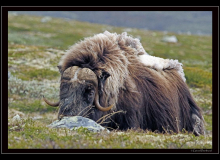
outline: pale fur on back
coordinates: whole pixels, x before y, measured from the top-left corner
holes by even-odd
[[[123,34],[111,33],[106,31],[103,33],[97,34],[92,37],[85,38],[84,40],[79,42],[72,46],[70,48],[61,59],[59,63],[63,70],[67,69],[66,66],[69,67],[68,63],[71,63],[71,61],[74,61],[81,56],[88,55],[93,56],[94,60],[98,66],[108,72],[111,76],[107,80],[105,86],[104,91],[108,97],[107,97],[109,104],[117,103],[118,99],[119,89],[121,88],[125,88],[125,79],[129,78],[129,74],[128,65],[134,60],[144,64],[147,67],[154,69],[159,72],[163,72],[163,70],[169,69],[173,69],[177,70],[179,74],[185,82],[185,77],[183,71],[182,64],[178,62],[178,60],[169,59],[165,59],[149,55],[144,49],[139,39],[128,36],[126,32],[121,33]],[[108,52],[108,54],[103,55],[105,59],[105,63],[100,60],[100,55],[105,53],[103,52]]]

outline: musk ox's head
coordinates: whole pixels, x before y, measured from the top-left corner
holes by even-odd
[[[45,102],[49,105],[54,106],[59,106],[58,119],[60,119],[64,116],[68,116],[83,115],[83,110],[88,107],[92,107],[94,105],[98,109],[102,111],[106,111],[110,110],[113,106],[113,105],[102,107],[99,103],[99,96],[98,89],[101,84],[110,76],[107,72],[103,72],[101,78],[100,84],[98,82],[97,76],[96,75],[91,69],[87,68],[81,68],[77,66],[73,66],[68,68],[63,72],[61,76],[60,93],[60,101],[56,103],[52,103],[47,100],[44,98]]]

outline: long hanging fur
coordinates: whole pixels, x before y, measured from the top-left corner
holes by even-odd
[[[103,106],[107,106],[111,104],[115,104],[114,108],[110,112],[122,110],[126,111],[126,114],[116,114],[111,117],[112,122],[108,124],[109,127],[122,129],[137,128],[148,129],[153,131],[157,130],[161,132],[171,130],[175,132],[180,132],[183,128],[188,131],[193,132],[195,125],[193,114],[201,120],[199,134],[203,134],[204,130],[203,125],[203,119],[200,108],[196,104],[185,82],[185,78],[182,67],[182,64],[175,60],[164,59],[148,55],[145,51],[139,40],[128,36],[126,32],[120,34],[105,32],[87,38],[72,46],[61,59],[59,65],[61,69],[61,73],[70,66],[78,66],[84,68],[90,68],[99,78],[104,70],[109,73],[110,77],[106,80],[101,97],[104,101],[101,102]],[[101,113],[97,110],[93,119],[98,119],[105,113]]]

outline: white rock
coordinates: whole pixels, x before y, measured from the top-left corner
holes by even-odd
[[[40,116],[36,116],[31,119],[35,120],[42,119],[44,117]]]
[[[17,113],[12,119],[12,121],[20,121],[21,119],[21,118]]]
[[[176,37],[177,36],[172,35],[174,36],[164,36],[162,39],[162,41],[172,43],[177,43],[178,41]]]
[[[132,28],[126,28],[122,30],[125,32],[131,32],[132,30]]]
[[[41,21],[43,23],[45,23],[51,20],[52,20],[52,18],[48,16],[46,16],[42,18]]]
[[[191,32],[189,31],[188,30],[186,34],[188,35],[191,35]]]

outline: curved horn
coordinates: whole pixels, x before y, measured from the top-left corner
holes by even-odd
[[[46,99],[45,98],[43,95],[43,100],[49,105],[55,107],[59,106],[60,102],[61,101],[55,102],[57,103],[50,102]]]
[[[99,103],[99,96],[98,91],[98,87],[97,86],[96,91],[95,95],[96,93],[95,98],[95,104],[96,108],[97,108],[102,111],[108,111],[115,105],[113,104],[106,108],[101,106]]]

